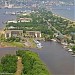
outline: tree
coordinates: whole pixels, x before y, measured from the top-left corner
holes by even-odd
[[[75,53],[75,46],[72,47],[73,53]]]
[[[17,58],[14,54],[13,56],[11,55],[7,55],[3,57],[2,57],[1,61],[2,67],[3,72],[10,73],[15,73],[17,68]],[[1,68],[0,67],[0,69],[1,69]]]
[[[3,71],[2,64],[0,64],[0,73]]]

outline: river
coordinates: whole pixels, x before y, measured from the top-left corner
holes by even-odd
[[[10,9],[6,8],[1,8],[0,11],[0,28],[4,28],[5,26],[5,24],[4,23],[9,20],[13,20],[16,19],[16,15],[6,14],[4,13],[9,12],[16,12],[25,11],[30,12],[30,9],[22,8],[8,8]]]
[[[72,57],[71,54],[64,49],[62,47],[59,43],[51,42],[42,42],[43,47],[42,50],[33,49],[29,49],[32,50],[38,53],[41,59],[47,66],[50,72],[54,75],[74,75],[74,73],[75,69],[74,71],[75,63],[75,57]],[[7,10],[8,12],[11,11],[21,11],[26,9],[0,9],[0,28],[6,27],[5,26],[5,24],[2,24],[6,21],[11,20],[16,18],[16,15],[10,15],[6,14],[8,15],[4,14]],[[16,50],[20,49],[18,48],[0,48],[0,57],[1,57],[6,54],[15,54]],[[54,12],[57,14],[58,14],[56,10],[55,11],[53,9],[53,13]],[[74,14],[71,14],[71,13],[68,15],[73,18],[70,19],[74,19],[74,17],[70,16],[70,14],[72,15]],[[67,13],[64,13],[64,17],[66,14]],[[25,50],[24,48],[23,50]],[[62,12],[61,13],[62,15]]]
[[[63,5],[64,6],[60,5],[58,6],[53,6],[52,8],[52,12],[57,15],[61,16],[65,18],[67,18],[73,21],[75,21],[75,6],[73,5],[67,5],[69,6]]]
[[[45,63],[49,70],[52,74],[53,75],[74,75],[74,73],[75,69],[74,71],[75,63],[75,57],[73,57],[72,58],[71,53],[68,52],[62,47],[63,46],[58,43],[54,42],[42,42],[43,48],[41,50],[35,49],[29,49],[23,48],[23,50],[30,50],[34,51],[38,53],[42,61]],[[0,48],[0,57],[1,57],[6,54],[15,54],[16,50],[20,49],[18,48]]]

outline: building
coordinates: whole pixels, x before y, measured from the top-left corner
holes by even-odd
[[[17,21],[15,20],[11,20],[7,21],[7,23],[17,23]]]
[[[23,35],[23,30],[5,30],[5,37],[6,39],[12,37],[22,37]]]
[[[31,22],[33,20],[30,18],[20,18],[19,17],[18,22]]]
[[[39,31],[26,31],[26,33],[28,36],[32,36],[34,38],[41,38],[41,32]]]

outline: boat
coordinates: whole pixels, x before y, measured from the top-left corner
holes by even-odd
[[[68,44],[64,42],[65,43],[61,43],[62,45],[67,46]]]
[[[72,49],[68,49],[69,52],[72,52]]]
[[[72,54],[73,57],[75,57],[75,54]]]
[[[37,48],[42,48],[43,46],[41,44],[37,44]]]
[[[50,39],[55,42],[57,41],[54,39]]]

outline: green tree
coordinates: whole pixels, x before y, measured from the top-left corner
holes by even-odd
[[[75,46],[73,46],[72,49],[75,54]]]

